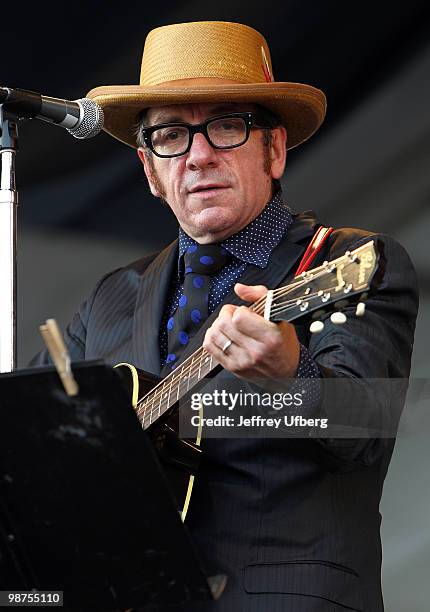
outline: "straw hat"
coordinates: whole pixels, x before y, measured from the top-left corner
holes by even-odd
[[[142,110],[154,106],[203,102],[232,102],[257,103],[279,113],[288,132],[288,149],[296,146],[310,137],[320,126],[325,116],[326,100],[322,91],[306,84],[274,81],[269,48],[263,36],[253,28],[237,23],[209,21],[174,24],[154,29],[147,36],[142,57],[140,85],[99,86],[86,94],[103,108],[105,115],[104,129],[115,138],[136,148],[135,128]]]

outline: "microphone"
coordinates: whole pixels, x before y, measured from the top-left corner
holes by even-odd
[[[96,136],[103,128],[104,115],[103,110],[99,105],[89,98],[84,98],[72,101],[45,96],[34,92],[20,89],[13,89],[5,87],[0,87],[0,103],[6,112],[12,114],[14,119],[27,119],[36,118],[65,128],[75,138],[84,139]]]

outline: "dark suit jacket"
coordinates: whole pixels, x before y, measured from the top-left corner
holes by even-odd
[[[392,439],[374,438],[340,439],[208,439],[203,442],[204,457],[193,495],[186,523],[208,567],[222,570],[230,576],[226,591],[218,602],[185,607],[186,611],[213,612],[302,612],[356,610],[374,612],[383,610],[380,579],[381,557],[379,504],[384,480],[394,443]],[[156,256],[150,256],[105,276],[74,318],[65,335],[73,360],[102,358],[113,364],[126,361],[155,374],[160,372],[158,335],[161,317],[171,277],[177,266],[177,245],[176,241]],[[372,378],[408,378],[417,306],[416,275],[405,251],[390,237],[380,236],[385,245],[387,265],[383,283],[377,294],[368,299],[366,317],[350,317],[344,326],[335,326],[327,321],[323,333],[311,336],[303,326],[296,326],[300,340],[308,346],[321,371],[322,378],[335,377],[350,380]],[[269,265],[265,270],[249,265],[240,282],[274,287],[289,282],[318,223],[312,213],[296,214],[294,223],[271,256]],[[354,229],[335,230],[314,265],[334,258],[369,238],[369,233]],[[308,408],[313,415],[322,413],[329,418],[348,409],[348,398],[343,397],[341,407],[324,397],[320,408]],[[362,404],[363,415],[373,412],[382,418],[390,411],[390,402],[372,403],[372,392],[368,390],[368,400]],[[217,314],[218,308],[190,344],[183,359],[202,343],[205,331]],[[240,300],[231,291],[223,303],[239,304]],[[49,361],[45,352],[33,364]]]

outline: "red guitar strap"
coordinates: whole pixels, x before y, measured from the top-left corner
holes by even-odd
[[[303,273],[303,272],[307,271],[329,236],[335,228],[331,227],[327,227],[321,226],[315,233],[304,254],[301,260],[297,270],[294,277],[296,277]]]

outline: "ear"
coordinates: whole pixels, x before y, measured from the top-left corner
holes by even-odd
[[[161,197],[159,191],[156,186],[157,182],[154,177],[154,168],[152,163],[148,159],[146,150],[142,147],[138,147],[137,152],[138,156],[144,168],[145,175],[146,175],[151,192],[153,196],[158,198]]]
[[[287,153],[286,149],[287,139],[287,133],[285,127],[280,126],[272,130],[272,142],[270,151],[271,165],[271,175],[273,179],[280,179],[284,173]]]

